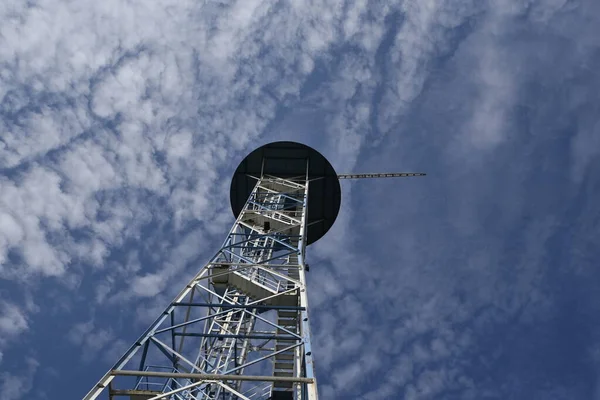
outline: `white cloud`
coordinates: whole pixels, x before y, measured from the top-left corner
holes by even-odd
[[[97,323],[93,319],[83,323],[75,324],[70,330],[67,336],[69,341],[73,344],[80,347],[82,351],[82,359],[86,364],[98,358],[98,354],[104,355],[105,351],[109,351],[112,355],[111,349],[116,341],[114,333],[109,329],[104,329],[97,327]]]
[[[490,40],[483,40],[479,51],[480,65],[476,73],[480,94],[476,103],[472,118],[466,130],[468,141],[476,150],[485,149],[496,146],[501,143],[506,136],[506,121],[509,117],[506,110],[511,106],[515,91],[512,74],[508,73],[506,64],[510,63],[508,55],[500,53],[497,46]]]
[[[3,218],[1,231],[2,235],[0,252],[2,260],[11,248],[20,247],[24,259],[28,266],[28,271],[18,271],[23,278],[32,272],[40,272],[46,275],[58,275],[62,274],[71,257],[63,250],[54,248],[46,241],[46,230],[41,225],[46,225],[49,232],[60,232],[68,224],[75,227],[81,223],[83,211],[79,199],[66,197],[59,188],[60,179],[57,174],[44,168],[39,167],[26,174],[20,183],[16,184],[6,179],[2,180],[2,192],[0,192],[0,205],[12,215],[12,219]],[[14,277],[15,271],[5,267],[1,274]],[[20,225],[16,233],[15,228]]]
[[[0,248],[8,248],[13,246],[20,242],[23,238],[24,232],[22,227],[12,215],[5,213],[0,213],[0,228],[2,231],[0,238],[2,238],[2,242],[0,242]],[[4,264],[6,260],[6,253],[0,255],[0,264]]]
[[[5,358],[4,350],[8,348],[10,342],[15,341],[23,342],[26,340],[22,336],[30,330],[29,321],[26,311],[35,311],[35,307],[31,303],[24,309],[13,303],[0,300],[0,365],[5,365],[5,372],[0,372],[0,400],[15,400],[20,398],[31,390],[33,377],[39,364],[36,360],[28,356],[23,359],[25,366],[25,371],[20,371],[20,366],[9,359],[10,367],[7,364],[6,360],[2,363]]]
[[[40,363],[31,357],[26,357],[24,361],[26,366],[24,373],[19,374],[4,372],[0,374],[0,400],[16,400],[21,399],[30,392],[33,387],[33,379]]]
[[[40,105],[40,110],[28,110],[33,100],[30,96],[23,96],[22,102],[15,103],[10,111],[17,113],[22,112],[21,116],[17,118],[19,123],[15,124],[14,121],[0,119],[0,127],[2,134],[3,147],[0,151],[0,167],[13,167],[26,160],[32,160],[36,157],[66,144],[84,130],[90,128],[90,122],[84,110],[65,107],[68,99],[63,97],[56,100],[56,104],[51,107],[47,105]],[[56,112],[57,107],[61,107],[61,113]],[[24,88],[17,88],[13,90],[17,92]]]
[[[389,45],[389,58],[385,60],[387,72],[382,78],[386,82],[393,82],[393,84],[386,84],[380,106],[380,113],[377,118],[381,134],[391,134],[394,127],[406,113],[412,103],[422,91],[426,80],[430,74],[433,60],[444,54],[452,38],[449,34],[451,30],[466,22],[481,11],[482,5],[476,1],[469,0],[457,3],[452,1],[402,1],[401,13],[389,15],[397,19],[399,28]]]
[[[66,174],[68,184],[74,193],[84,198],[101,189],[105,190],[119,187],[122,183],[123,177],[117,174],[112,162],[114,162],[114,156],[105,153],[104,149],[94,143],[84,143],[73,150],[63,155],[60,164],[60,169]]]
[[[132,290],[134,295],[141,297],[153,297],[162,292],[166,285],[166,282],[161,274],[155,273],[157,274],[147,274],[143,276],[135,278],[132,284]]]
[[[11,303],[3,302],[1,303],[0,324],[0,346],[8,339],[14,337],[28,330],[29,326],[24,312],[19,307]]]
[[[595,120],[591,121],[583,121],[577,132],[571,152],[573,162],[571,172],[571,176],[574,182],[580,183],[585,176],[600,158],[600,124]]]

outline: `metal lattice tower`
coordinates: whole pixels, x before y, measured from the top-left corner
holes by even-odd
[[[311,345],[305,273],[308,269],[304,261],[306,246],[321,238],[333,224],[339,211],[341,195],[339,179],[393,176],[417,176],[425,174],[385,174],[337,175],[329,162],[313,148],[294,142],[276,142],[261,147],[248,155],[238,166],[231,184],[231,204],[236,220],[223,245],[136,342],[90,391],[83,399],[94,400],[104,393],[109,399],[126,398],[133,400],[165,399],[174,400],[318,400]]]

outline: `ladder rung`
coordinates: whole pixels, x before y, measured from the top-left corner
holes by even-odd
[[[273,387],[276,388],[284,388],[291,389],[293,386],[293,382],[283,382],[277,381],[279,382],[274,382]]]
[[[278,318],[290,318],[297,319],[298,315],[298,312],[296,311],[290,311],[282,310],[278,312]]]
[[[280,328],[277,328],[276,331],[277,334],[285,335],[289,335],[289,333]],[[290,331],[294,333],[294,329],[287,329]],[[280,342],[282,341],[277,341]]]
[[[299,319],[295,316],[291,317],[285,317],[279,316],[278,318],[278,322],[285,323],[291,323],[296,324],[298,320]]]
[[[298,339],[298,341],[294,340],[286,340],[280,339],[282,340],[277,340],[277,342],[275,343],[282,345],[281,349],[297,344],[301,339]]]
[[[284,370],[293,371],[294,367],[294,363],[293,362],[289,363],[279,362],[277,359],[275,363],[275,370]]]
[[[294,354],[286,353],[280,353],[275,356],[275,358],[276,362],[282,360],[286,361],[288,360],[292,360],[295,358]]]
[[[275,346],[276,351],[282,350],[289,347],[294,344],[295,344],[295,342],[289,341],[285,341],[285,344],[283,340],[278,340]],[[296,349],[294,348],[287,350],[288,352],[292,352]]]
[[[288,326],[295,327],[297,326],[297,321],[295,320],[289,320],[281,321],[283,320],[278,320],[277,324],[280,326],[284,327]]]

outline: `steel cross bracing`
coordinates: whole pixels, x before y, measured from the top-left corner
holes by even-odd
[[[194,400],[223,399],[276,399],[317,400],[317,391],[311,352],[304,265],[308,185],[306,178],[288,180],[264,175],[257,183],[220,250],[200,271],[142,336],[83,399],[94,400],[105,390],[110,399],[125,396],[132,400],[151,399]]]

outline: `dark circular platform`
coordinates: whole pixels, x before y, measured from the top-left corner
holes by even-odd
[[[256,183],[256,179],[250,176],[260,177],[264,159],[264,174],[287,178],[306,176],[306,160],[309,160],[309,179],[316,179],[309,182],[307,226],[307,245],[315,242],[323,236],[331,227],[334,223],[339,211],[341,202],[341,190],[337,174],[326,158],[317,151],[306,145],[294,142],[286,142],[282,141],[267,144],[256,149],[243,159],[237,168],[232,178],[230,193],[230,198],[233,214],[237,219]]]

